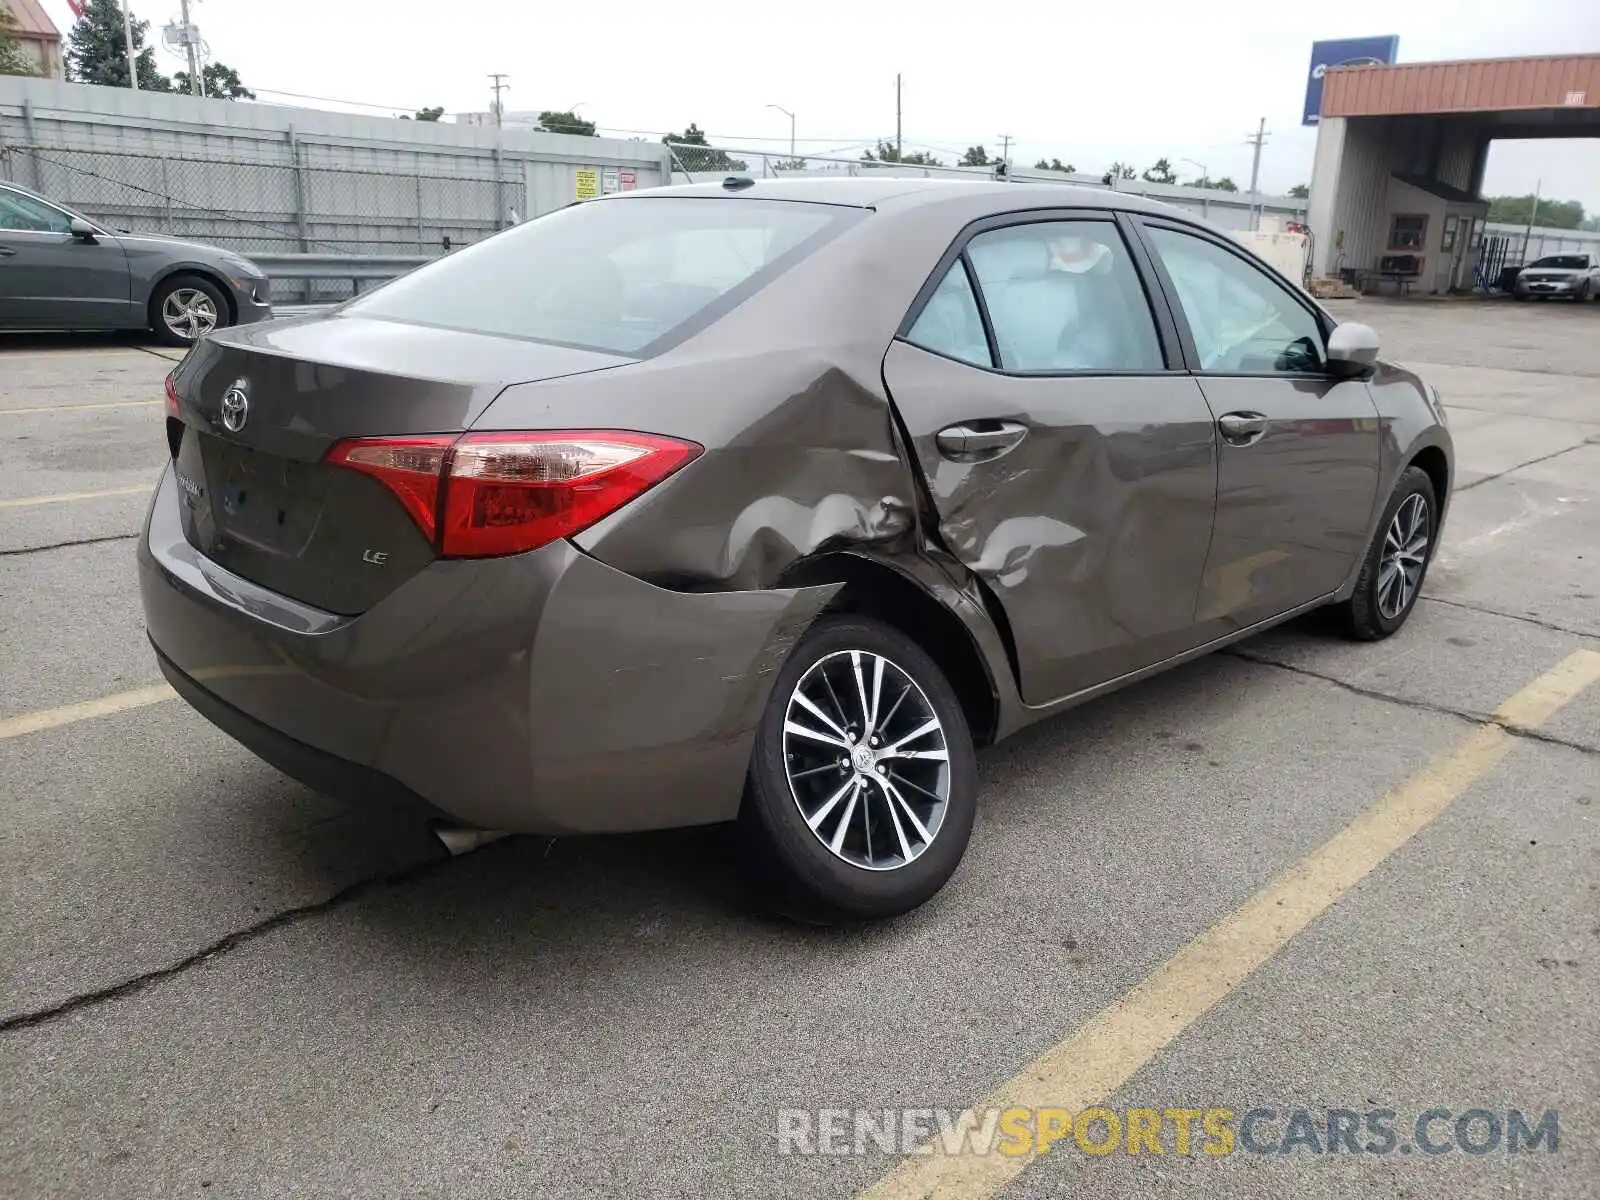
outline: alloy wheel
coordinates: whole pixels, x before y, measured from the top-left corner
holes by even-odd
[[[1431,532],[1430,512],[1425,496],[1413,492],[1401,505],[1392,519],[1386,532],[1378,575],[1377,601],[1380,614],[1387,620],[1396,620],[1412,601],[1419,587],[1427,558]]]
[[[162,319],[169,330],[175,335],[191,342],[216,327],[218,314],[215,302],[203,291],[193,288],[178,288],[169,295],[162,306]]]
[[[832,854],[855,867],[876,871],[897,870],[922,856],[938,834],[950,805],[951,779],[946,731],[923,690],[907,672],[886,657],[869,651],[851,650],[828,654],[807,670],[792,690],[784,720],[784,758],[790,791],[810,831]]]

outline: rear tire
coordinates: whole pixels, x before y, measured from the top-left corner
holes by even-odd
[[[1341,633],[1354,640],[1371,641],[1388,637],[1400,629],[1414,608],[1437,542],[1439,504],[1430,477],[1419,467],[1411,466],[1401,473],[1369,547],[1352,598],[1333,608]]]
[[[778,912],[803,921],[831,924],[891,917],[912,910],[932,897],[954,873],[970,839],[976,809],[977,775],[971,736],[957,695],[929,654],[899,630],[871,618],[844,615],[822,618],[799,642],[775,683],[758,731],[738,826],[740,857],[758,891]],[[817,739],[793,732],[797,727],[824,735]]]
[[[224,328],[232,323],[228,302],[215,284],[199,275],[175,275],[164,281],[152,295],[149,306],[150,326],[157,340],[166,345],[186,348],[193,345],[200,337],[214,329]]]

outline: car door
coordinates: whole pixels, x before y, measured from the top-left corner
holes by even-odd
[[[1365,382],[1339,378],[1327,368],[1325,321],[1285,284],[1217,235],[1181,223],[1142,218],[1137,222],[1164,283],[1187,358],[1218,422],[1218,486],[1215,524],[1196,617],[1217,636],[1300,607],[1332,593],[1345,581],[1366,544],[1379,478],[1380,432],[1377,409]]]
[[[938,532],[944,546],[979,577],[999,601],[1016,646],[1020,693],[1029,704],[1045,704],[1160,661],[1197,643],[1194,614],[1215,500],[1214,424],[1198,385],[1182,368],[1170,315],[1149,302],[1147,265],[1112,215],[1086,209],[1008,215],[969,227],[936,269],[885,357],[885,380],[937,509]]]
[[[105,234],[87,240],[71,233],[71,215],[26,193],[0,186],[0,325],[54,328],[106,328],[142,323],[131,317],[131,286],[126,254],[116,238]]]

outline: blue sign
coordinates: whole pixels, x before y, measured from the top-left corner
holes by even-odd
[[[1399,37],[1391,36],[1322,41],[1313,44],[1307,83],[1303,116],[1303,125],[1314,125],[1318,123],[1322,97],[1324,71],[1334,67],[1396,63]]]

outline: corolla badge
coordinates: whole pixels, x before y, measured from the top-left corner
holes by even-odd
[[[221,401],[221,418],[223,426],[229,431],[236,433],[242,430],[248,418],[249,402],[245,392],[240,386],[236,385],[225,392]]]

